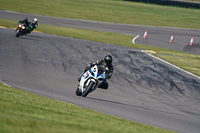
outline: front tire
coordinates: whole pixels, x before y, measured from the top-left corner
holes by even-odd
[[[19,37],[20,35],[19,34],[19,30],[17,28],[16,30],[16,35],[14,36]]]
[[[91,90],[92,92],[92,89],[95,84],[95,83],[91,81],[84,92],[83,91],[82,97],[86,97]]]
[[[82,94],[82,92],[78,89],[80,88],[77,88],[76,93],[77,96],[81,96]]]

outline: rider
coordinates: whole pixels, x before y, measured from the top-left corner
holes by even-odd
[[[25,32],[26,30],[25,34],[27,34],[27,29],[29,29],[29,25],[28,18],[25,17],[23,20],[19,20],[18,22],[23,23],[26,29]]]
[[[20,22],[24,24],[25,26],[29,26],[28,17],[27,19],[26,17],[22,20],[17,21]]]
[[[37,18],[35,18],[30,22],[33,23],[33,29],[36,29],[38,25],[38,21]]]
[[[81,78],[81,77],[83,74],[84,73],[88,70],[95,65],[102,65],[102,67],[104,67],[106,71],[106,79],[110,79],[113,73],[114,68],[113,67],[112,63],[113,59],[111,55],[106,55],[104,58],[104,60],[98,60],[92,63],[90,63],[86,66],[84,71],[80,76],[78,79],[79,82]],[[105,79],[104,82],[97,87],[104,89],[108,89],[108,83]]]

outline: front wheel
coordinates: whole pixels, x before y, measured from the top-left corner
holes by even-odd
[[[14,36],[19,37],[20,36],[19,31],[20,30],[16,29],[16,35]]]
[[[82,97],[86,97],[91,90],[92,92],[92,89],[95,84],[95,83],[91,81],[88,86],[87,86],[85,91],[82,93]]]
[[[76,91],[77,92],[75,92],[77,96],[81,96],[82,94],[82,93],[79,89],[78,87]]]

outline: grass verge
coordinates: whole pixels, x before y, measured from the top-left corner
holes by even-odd
[[[112,33],[97,31],[86,30],[62,27],[57,26],[47,25],[40,24],[36,30],[41,32],[70,37],[82,39],[95,41],[100,42],[113,44],[123,46],[130,47],[147,50],[153,50],[157,52],[159,54],[153,54],[156,56],[183,69],[188,71],[198,76],[200,76],[200,65],[199,67],[200,61],[200,55],[196,55],[178,51],[161,48],[137,44],[132,44],[132,42],[133,36],[122,34],[116,33]],[[1,19],[0,17],[0,22],[1,26],[12,27],[12,28],[16,27],[17,22],[13,20]]]
[[[119,132],[128,133],[140,132],[157,133],[169,133],[173,131],[169,131],[154,127],[126,120],[104,114],[97,112],[91,110],[86,108],[82,108],[74,105],[59,101],[47,98],[42,97],[25,91],[6,86],[0,83],[0,133],[9,133],[13,132],[18,133],[36,133],[34,132],[41,133],[59,133],[63,132],[68,133],[95,133],[121,133]]]

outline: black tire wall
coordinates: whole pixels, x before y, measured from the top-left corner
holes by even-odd
[[[188,8],[193,8],[200,9],[200,3],[189,2],[183,1],[168,0],[123,0],[126,1],[141,2],[145,3],[154,4],[169,6],[174,6]]]

